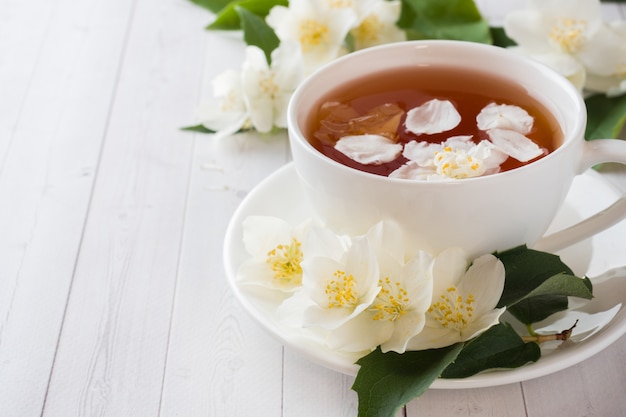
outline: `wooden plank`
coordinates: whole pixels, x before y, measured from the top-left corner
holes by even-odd
[[[42,49],[50,43],[45,40],[58,2],[38,0],[27,2],[12,0],[0,0],[0,58],[0,113],[2,117],[0,121],[0,175],[10,148],[16,139],[14,133],[17,126],[26,101],[30,98],[32,80],[37,66],[42,56]],[[30,30],[23,30],[27,21]]]
[[[201,78],[202,40],[198,33],[205,18],[193,5],[177,0],[137,1],[106,135],[90,208],[43,416],[112,416],[129,415],[156,416],[158,412],[169,331],[191,159],[192,146],[185,133],[179,131],[196,99],[197,80]]]
[[[281,408],[283,367],[282,346],[257,325],[234,297],[226,281],[222,259],[225,230],[232,213],[251,189],[275,169],[284,164],[288,157],[286,138],[284,134],[267,141],[254,134],[242,134],[219,141],[210,136],[196,136],[195,150],[182,245],[180,266],[160,416],[196,415],[225,416],[280,415]]]
[[[487,388],[456,390],[447,390],[433,389],[429,390],[421,397],[407,404],[407,417],[469,416],[476,417],[487,416],[510,417],[526,417],[522,391],[519,383]]]
[[[232,213],[251,189],[289,158],[285,134],[270,138],[262,138],[256,134],[242,134],[216,141],[212,135],[193,134],[189,133],[186,140],[195,142],[182,242],[180,264],[162,399],[161,416],[196,415],[217,415],[242,416],[258,414],[279,415],[281,406],[282,374],[282,347],[254,323],[234,297],[226,281],[222,257],[225,231]],[[243,62],[245,45],[240,39],[229,34],[199,31],[198,35],[205,41],[203,71],[204,77],[197,81],[198,99],[194,106],[201,107],[212,99],[212,79],[226,69],[238,70]],[[189,124],[193,124],[193,109],[189,108]]]
[[[103,138],[125,36],[125,30],[131,10],[127,1],[99,1],[87,2],[67,0],[52,2],[2,2],[3,21],[0,44],[0,76],[3,81],[0,109],[3,115],[0,127],[0,245],[3,275],[0,280],[0,387],[0,415],[40,416],[42,410],[94,179],[101,142]]]
[[[529,417],[537,417],[549,415],[566,415],[570,417],[595,417],[622,416],[626,415],[626,398],[623,393],[626,385],[626,369],[623,365],[626,361],[626,335],[598,354],[577,365],[557,373],[523,383],[524,393]]]
[[[322,367],[309,361],[290,349],[286,349],[285,356],[284,399],[283,417],[295,417],[311,415],[345,417],[357,415],[357,395],[351,388],[354,378]]]

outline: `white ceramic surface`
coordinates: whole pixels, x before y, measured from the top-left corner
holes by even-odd
[[[609,161],[626,163],[626,142],[601,140],[588,143],[583,140],[586,120],[586,111],[580,95],[566,79],[544,66],[502,48],[474,43],[451,41],[416,41],[385,45],[357,52],[332,62],[306,79],[293,95],[288,112],[288,128],[293,159],[304,186],[305,194],[318,217],[338,232],[361,233],[381,218],[396,219],[412,238],[406,245],[438,251],[450,246],[461,246],[474,255],[500,250],[523,243],[534,244],[546,231],[567,194],[573,178],[594,164]],[[564,143],[549,155],[527,166],[494,175],[449,182],[413,181],[383,177],[365,173],[342,165],[321,154],[304,138],[303,131],[306,120],[326,94],[346,82],[388,69],[423,66],[452,66],[464,70],[482,71],[499,78],[505,77],[521,85],[550,111],[558,121],[564,134]],[[609,224],[626,216],[626,205],[622,205],[603,215]],[[601,223],[594,223],[574,238],[579,239],[602,229]],[[560,237],[556,242],[568,241]]]
[[[318,364],[345,374],[355,374],[357,367],[353,364],[356,358],[328,350],[307,335],[306,330],[300,331],[280,325],[274,318],[272,302],[250,295],[237,284],[236,275],[238,267],[247,256],[242,241],[242,222],[248,215],[271,215],[296,223],[311,217],[312,213],[296,175],[294,166],[291,162],[267,178],[246,197],[233,216],[227,231],[224,247],[224,260],[228,280],[238,300],[249,314],[266,330],[285,345]],[[626,330],[626,311],[619,305],[626,302],[626,272],[619,268],[612,279],[594,280],[595,298],[579,310],[590,313],[600,312],[614,308],[616,315],[587,338],[576,342],[577,338],[544,355],[538,362],[517,369],[492,371],[463,379],[444,379],[435,381],[432,388],[471,388],[492,386],[521,381],[546,375],[564,369],[592,356],[622,336]],[[580,275],[587,273],[591,278],[609,269],[617,267],[624,261],[621,250],[626,244],[626,220],[609,229],[560,252],[562,259]],[[557,230],[593,213],[619,198],[619,193],[594,172],[590,171],[576,178],[565,202],[551,227]]]

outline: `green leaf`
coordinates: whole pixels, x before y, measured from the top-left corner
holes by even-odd
[[[240,17],[244,34],[244,39],[247,45],[253,45],[259,47],[265,53],[268,64],[271,63],[271,52],[279,45],[280,41],[271,27],[268,26],[264,19],[242,7],[237,7],[237,11]]]
[[[550,277],[563,273],[573,275],[572,270],[565,264],[561,260],[557,255],[529,249],[524,245],[502,252],[494,254],[501,260],[504,265],[506,273],[506,279],[503,293],[497,307],[509,306],[521,300]]]
[[[525,324],[531,324],[543,320],[553,314],[568,309],[568,299],[566,296],[558,295],[544,295],[522,300],[518,303],[509,307],[508,308],[508,312],[521,322]]]
[[[493,45],[503,47],[508,47],[517,45],[515,41],[507,36],[505,30],[501,27],[491,27],[490,29],[492,40],[493,38]]]
[[[216,19],[206,28],[212,30],[237,30],[242,28],[242,26],[237,8],[243,8],[260,17],[265,17],[274,6],[278,5],[287,6],[288,4],[288,0],[239,0],[230,2],[217,14]]]
[[[538,344],[534,343],[525,343],[509,324],[502,323],[492,327],[477,337],[467,342],[455,361],[448,366],[442,374],[442,378],[465,378],[485,370],[497,368],[516,368],[538,360],[542,354]]]
[[[591,290],[590,291],[591,281],[587,278],[582,278],[569,274],[562,273],[551,277],[529,293],[525,298],[531,298],[536,296],[551,295],[563,295],[589,299],[593,297]]]
[[[472,0],[449,0],[443,1],[421,0],[402,0],[402,11],[397,25],[401,28],[406,29],[409,39],[452,39],[488,43],[492,42],[489,26],[487,21],[483,19],[475,4]]]
[[[214,13],[217,13],[231,2],[233,0],[189,0],[193,3],[204,8],[205,8]]]
[[[352,388],[358,395],[358,417],[393,417],[397,409],[413,399],[419,396],[428,389],[434,380],[438,378],[446,367],[456,358],[463,346],[462,342],[444,348],[418,351],[408,351],[402,354],[391,352],[383,353],[379,348],[357,361],[360,368]]]
[[[189,126],[181,128],[181,130],[186,131],[202,133],[208,134],[215,133],[215,131],[207,128],[204,125],[200,124],[199,125]]]
[[[626,94],[619,96],[610,98],[603,94],[596,94],[585,99],[588,118],[585,136],[586,140],[591,140],[601,138],[617,138],[626,120]]]
[[[592,294],[591,282],[587,278],[583,279],[576,277],[568,266],[563,263],[557,255],[529,249],[524,245],[495,255],[504,263],[506,274],[505,288],[497,307],[506,306],[509,312],[524,324],[531,324],[544,319],[554,313],[566,309],[568,305],[568,296],[591,298]]]
[[[540,321],[559,311],[567,309],[568,305],[568,296],[590,299],[592,298],[591,285],[591,281],[587,278],[582,279],[573,275],[567,274],[558,274],[549,278],[521,299],[508,307],[509,312],[524,324],[532,324]]]

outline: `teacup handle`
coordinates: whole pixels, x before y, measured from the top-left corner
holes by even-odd
[[[622,195],[617,201],[607,208],[588,218],[572,226],[544,237],[532,247],[535,249],[548,252],[555,252],[592,236],[618,223],[626,217],[626,195]],[[606,162],[614,162],[626,165],[626,141],[611,139],[599,139],[585,143],[585,149],[579,172],[583,172],[594,165]]]

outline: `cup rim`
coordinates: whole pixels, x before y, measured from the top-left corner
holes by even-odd
[[[508,176],[517,175],[535,167],[549,163],[576,143],[578,137],[584,138],[584,134],[586,123],[586,108],[581,94],[572,83],[563,76],[549,67],[533,59],[498,46],[467,41],[453,40],[412,40],[380,45],[349,53],[326,64],[316,70],[300,83],[290,98],[287,111],[287,128],[291,146],[299,146],[314,157],[338,169],[359,177],[363,176],[371,180],[405,184],[415,183],[420,184],[455,184],[480,181],[487,181]],[[578,116],[573,118],[575,125],[566,130],[563,125],[563,121],[557,116],[557,121],[564,134],[563,143],[547,155],[529,164],[510,170],[489,175],[467,178],[461,181],[454,179],[444,179],[439,181],[419,180],[415,179],[411,180],[395,178],[373,174],[349,167],[338,162],[318,151],[306,138],[298,122],[298,104],[311,84],[316,82],[317,78],[351,61],[367,55],[377,55],[381,51],[411,49],[416,47],[425,48],[451,47],[455,48],[472,49],[478,52],[499,54],[511,62],[516,62],[540,72],[554,85],[561,89],[571,99]],[[552,107],[541,97],[534,97],[546,107]],[[532,83],[522,83],[527,86]],[[365,73],[360,76],[370,75]],[[506,79],[506,74],[502,75]]]

